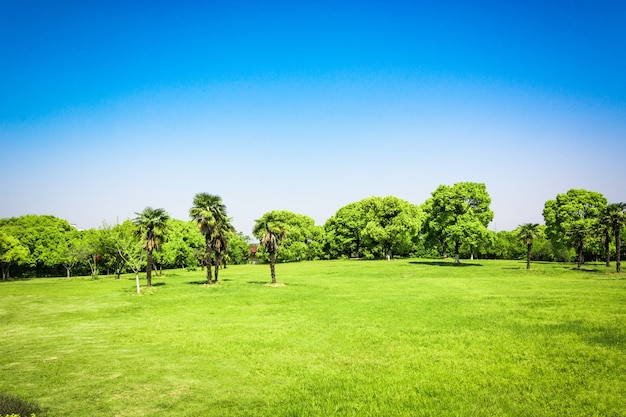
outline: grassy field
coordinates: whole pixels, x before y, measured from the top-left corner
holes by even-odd
[[[387,261],[328,261],[277,265],[277,278],[284,286],[270,287],[268,265],[231,266],[220,273],[221,284],[211,287],[203,286],[204,272],[170,271],[154,279],[155,287],[136,295],[133,276],[70,279],[37,279],[0,283],[0,393],[18,396],[38,403],[49,417],[90,416],[615,416],[626,416],[626,276],[598,265],[579,272],[565,264],[534,264],[529,272],[522,261],[466,261],[460,266],[437,260],[397,260]]]

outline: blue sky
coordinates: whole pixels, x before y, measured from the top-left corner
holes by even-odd
[[[466,181],[485,182],[495,215],[491,229],[510,230],[525,222],[541,222],[544,202],[574,187],[602,192],[611,202],[626,201],[624,150],[626,142],[626,3],[620,1],[522,2],[387,1],[199,2],[58,2],[0,0],[0,218],[30,214],[54,214],[87,229],[130,218],[147,206],[166,208],[174,218],[186,219],[194,194],[204,192],[221,195],[237,229],[249,235],[255,219],[271,209],[284,209],[311,216],[321,225],[343,205],[374,195],[393,195],[421,205],[438,185]]]

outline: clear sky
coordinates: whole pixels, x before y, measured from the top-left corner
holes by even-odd
[[[626,201],[626,7],[625,1],[284,1],[157,2],[0,0],[0,217],[50,213],[86,229],[130,218],[147,206],[165,208],[174,218],[187,219],[194,194],[204,192],[221,195],[236,228],[249,236],[255,219],[275,208],[312,216],[320,226],[342,206],[366,197],[393,195],[421,205],[438,185],[466,181],[485,182],[495,215],[491,229],[510,230],[525,222],[541,222],[544,202],[574,187],[601,192],[611,202]]]

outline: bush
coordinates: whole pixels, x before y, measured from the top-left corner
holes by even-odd
[[[17,397],[0,393],[0,416],[7,417],[33,417],[41,412],[41,408],[37,405],[29,401],[23,400]]]

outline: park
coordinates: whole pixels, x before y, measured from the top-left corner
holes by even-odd
[[[275,209],[259,218],[253,231],[258,243],[233,230],[221,197],[201,192],[194,197],[189,221],[171,219],[165,210],[147,207],[132,220],[95,230],[77,231],[61,218],[30,215],[0,220],[3,268],[0,344],[4,347],[0,363],[0,416],[117,416],[504,416],[622,415],[626,405],[623,393],[626,386],[626,281],[620,270],[625,204],[610,204],[598,193],[573,189],[545,203],[545,225],[525,224],[510,232],[492,232],[486,228],[493,215],[484,184],[461,183],[439,187],[421,207],[393,197],[371,197],[342,207],[322,228],[306,216]],[[259,247],[253,263],[249,257],[250,246]]]
[[[136,295],[133,274],[106,277],[42,278],[2,282],[0,389],[37,404],[42,416],[269,416],[400,416],[581,415],[618,416],[625,410],[626,368],[626,279],[599,264],[577,269],[575,264],[537,263],[528,271],[524,261],[466,261],[456,266],[452,260],[403,259],[392,261],[338,260],[277,264],[280,286],[268,286],[267,265],[233,265],[221,271],[219,284],[206,285],[204,271],[170,270],[154,277],[152,287]]]

